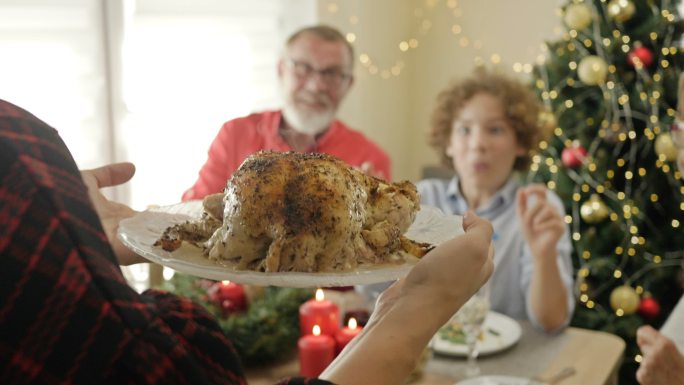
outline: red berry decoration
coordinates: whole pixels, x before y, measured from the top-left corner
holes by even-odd
[[[211,300],[218,304],[224,312],[229,311],[230,313],[245,310],[247,306],[245,293],[243,287],[232,282],[225,281],[215,283],[207,290],[207,294]]]
[[[226,318],[235,313],[238,313],[245,309],[243,309],[238,307],[233,301],[227,299],[220,302],[220,304],[221,314],[223,318]]]
[[[629,52],[627,60],[630,66],[635,67],[635,62],[637,61],[641,62],[644,67],[649,67],[653,63],[654,59],[654,55],[652,51],[648,48],[641,45],[637,45]]]
[[[576,168],[581,166],[584,158],[586,157],[587,151],[584,147],[580,146],[574,146],[563,149],[561,156],[563,165],[569,168]]]
[[[650,319],[657,317],[660,313],[660,305],[656,300],[651,297],[647,297],[642,299],[638,309],[638,313],[645,318]]]

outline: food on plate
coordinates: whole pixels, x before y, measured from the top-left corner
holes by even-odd
[[[430,245],[412,241],[403,236],[413,221],[420,206],[416,187],[409,181],[390,183],[368,175],[331,156],[320,154],[262,151],[247,158],[229,181],[224,192],[206,197],[203,202],[204,213],[198,221],[179,224],[168,228],[156,244],[168,251],[176,250],[184,240],[201,246],[210,259],[229,261],[238,269],[271,272],[328,272],[353,270],[362,265],[376,265],[390,263],[403,263],[409,255],[420,257],[430,249]]]
[[[442,339],[454,344],[466,344],[466,336],[463,330],[461,325],[457,322],[451,322],[439,329],[438,336]],[[493,336],[497,337],[501,336],[499,332],[491,328],[487,327],[482,330],[478,337],[478,340],[483,341],[485,337],[485,332]]]

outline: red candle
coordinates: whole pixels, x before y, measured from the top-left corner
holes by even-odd
[[[358,326],[355,318],[351,317],[348,322],[348,326],[343,328],[337,332],[335,336],[336,344],[336,354],[339,354],[350,341],[357,335],[362,331],[362,327]]]
[[[339,330],[340,314],[338,306],[331,301],[324,299],[323,290],[319,289],[316,292],[315,299],[310,300],[301,305],[299,311],[300,329],[301,335],[309,334],[313,329],[313,325],[320,325],[321,333],[329,336],[334,337],[335,333]]]
[[[222,308],[231,310],[232,311],[242,311],[246,309],[246,296],[243,287],[227,280],[214,284],[210,289],[208,293],[211,299],[218,303]]]
[[[312,329],[312,334],[306,334],[301,337],[298,342],[300,369],[300,375],[307,377],[318,377],[327,366],[331,363],[334,358],[335,343],[332,337],[321,334],[321,330],[318,325],[314,325]]]

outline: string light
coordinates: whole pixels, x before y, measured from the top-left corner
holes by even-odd
[[[467,36],[460,21],[464,13],[457,0],[448,0],[443,3],[450,13],[454,19],[451,25],[451,32],[453,36],[458,36],[458,46],[464,49],[471,48],[477,51],[483,49],[484,45],[483,41],[472,36]],[[418,33],[425,36],[433,29],[432,17],[441,13],[438,5],[443,2],[434,0],[426,0],[424,6],[414,8],[413,15],[419,22]],[[387,79],[400,76],[402,71],[397,71],[396,64],[401,60],[397,58],[392,66],[380,67],[376,64],[363,66],[370,75],[378,75]],[[418,38],[413,37],[397,42],[398,54],[406,54],[420,46]],[[533,63],[518,63],[514,68],[514,72],[530,74],[533,69]],[[327,3],[326,8],[327,12],[334,15],[341,12],[341,7],[339,1],[333,0]],[[348,17],[348,22],[352,30],[358,26],[360,20],[358,16],[354,14]],[[489,57],[492,64],[499,64],[504,61],[498,53],[492,53]],[[347,41],[354,43],[359,40],[359,36],[352,31],[346,34]],[[485,64],[480,55],[474,57],[474,63],[479,64]],[[545,55],[539,54],[536,61],[541,64],[545,61]],[[547,44],[541,44],[539,49],[542,53],[548,50]],[[592,43],[591,39],[585,39],[584,43],[586,47],[591,47]],[[561,30],[556,26],[553,31],[555,35],[560,34]],[[570,44],[567,49],[571,51],[575,49],[574,45]],[[576,30],[573,37],[577,37]],[[353,8],[352,13],[357,12]]]

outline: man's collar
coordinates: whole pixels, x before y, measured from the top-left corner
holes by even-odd
[[[512,174],[502,188],[498,190],[488,202],[476,211],[481,212],[490,211],[502,206],[507,206],[514,203],[517,190],[519,186],[516,176]],[[456,174],[449,183],[446,191],[448,197],[462,203],[467,207],[467,202],[460,189],[459,184],[459,178]]]

